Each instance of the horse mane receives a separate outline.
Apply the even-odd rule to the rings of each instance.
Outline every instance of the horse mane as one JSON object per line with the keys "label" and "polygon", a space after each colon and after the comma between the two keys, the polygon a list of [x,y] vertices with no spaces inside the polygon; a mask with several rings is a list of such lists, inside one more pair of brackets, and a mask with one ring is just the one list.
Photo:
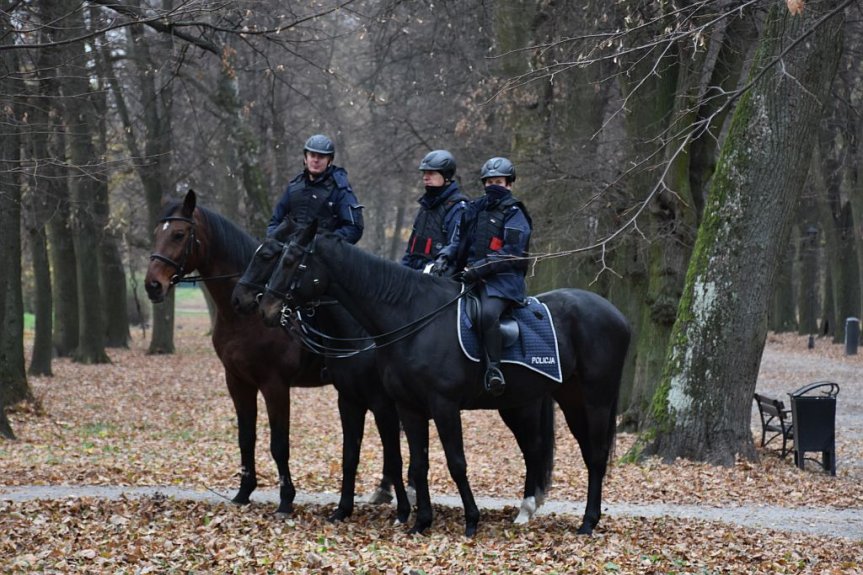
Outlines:
{"label": "horse mane", "polygon": [[422,274],[418,271],[364,250],[345,241],[335,234],[328,233],[319,235],[335,244],[343,246],[344,249],[334,250],[337,269],[351,272],[350,284],[370,287],[377,286],[377,291],[371,294],[376,300],[389,304],[400,305],[417,300],[428,300],[430,284],[443,287],[452,283],[446,279]]}
{"label": "horse mane", "polygon": [[[204,224],[208,228],[211,244],[206,257],[210,260],[213,253],[219,252],[225,263],[229,264],[237,270],[245,270],[260,242],[226,217],[208,208],[198,205],[196,209],[200,212]],[[183,201],[171,201],[166,206],[162,218],[175,214],[182,208]]]}

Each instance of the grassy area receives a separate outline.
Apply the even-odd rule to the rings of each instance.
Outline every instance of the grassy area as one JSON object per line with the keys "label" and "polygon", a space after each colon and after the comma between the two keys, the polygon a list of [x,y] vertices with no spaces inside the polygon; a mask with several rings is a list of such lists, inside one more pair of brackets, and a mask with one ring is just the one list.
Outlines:
{"label": "grassy area", "polygon": [[35,316],[30,313],[24,313],[24,331],[33,331],[35,328]]}

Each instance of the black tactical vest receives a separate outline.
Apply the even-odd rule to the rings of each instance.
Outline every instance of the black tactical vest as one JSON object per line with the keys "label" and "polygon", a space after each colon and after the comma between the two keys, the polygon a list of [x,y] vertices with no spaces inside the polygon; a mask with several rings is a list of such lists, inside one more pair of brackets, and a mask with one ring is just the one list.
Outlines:
{"label": "black tactical vest", "polygon": [[317,219],[321,228],[331,232],[336,228],[337,218],[329,199],[336,185],[332,177],[327,177],[321,184],[310,186],[304,175],[289,184],[289,195],[288,214],[301,225],[308,225],[312,220]]}
{"label": "black tactical vest", "polygon": [[430,260],[434,260],[442,249],[449,241],[445,227],[445,217],[449,209],[457,203],[467,198],[461,194],[454,195],[438,205],[430,209],[421,209],[416,219],[408,245],[408,253]]}
{"label": "black tactical vest", "polygon": [[504,244],[504,219],[506,212],[516,205],[521,203],[513,197],[509,197],[502,200],[493,207],[480,212],[477,216],[474,244],[476,248],[476,256],[481,258],[500,250]]}

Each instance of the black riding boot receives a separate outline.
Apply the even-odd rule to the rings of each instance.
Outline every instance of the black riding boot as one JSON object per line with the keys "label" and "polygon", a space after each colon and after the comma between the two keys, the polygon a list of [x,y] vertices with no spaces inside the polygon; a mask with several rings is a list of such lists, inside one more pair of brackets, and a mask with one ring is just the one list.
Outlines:
{"label": "black riding boot", "polygon": [[506,300],[488,294],[487,289],[483,289],[480,294],[482,307],[481,316],[481,324],[486,361],[486,372],[484,380],[485,391],[494,396],[498,396],[504,393],[505,383],[500,367],[502,347],[502,338],[500,330],[500,317],[509,305]]}
{"label": "black riding boot", "polygon": [[484,340],[486,352],[486,371],[484,381],[485,390],[493,396],[497,397],[503,394],[505,389],[505,380],[500,368],[501,342],[499,323],[488,329],[484,334]]}

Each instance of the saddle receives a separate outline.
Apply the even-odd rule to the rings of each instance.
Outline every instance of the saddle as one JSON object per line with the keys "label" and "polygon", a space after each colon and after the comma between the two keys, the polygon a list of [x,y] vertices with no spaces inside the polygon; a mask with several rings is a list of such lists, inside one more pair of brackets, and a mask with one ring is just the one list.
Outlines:
{"label": "saddle", "polygon": [[[519,338],[520,330],[519,325],[512,315],[514,307],[521,307],[519,306],[511,306],[500,316],[500,329],[502,337],[502,348],[509,347],[517,342]],[[481,314],[481,300],[474,292],[470,292],[464,298],[464,310],[471,325],[478,326]]]}
{"label": "saddle", "polygon": [[[518,364],[546,376],[559,384],[562,380],[562,375],[557,338],[549,309],[534,297],[527,299],[524,305],[511,307],[501,318],[502,348],[502,363]],[[480,303],[478,298],[470,294],[464,296],[458,308],[456,328],[461,349],[467,358],[475,362],[481,362],[482,348],[476,328],[479,322]]]}

